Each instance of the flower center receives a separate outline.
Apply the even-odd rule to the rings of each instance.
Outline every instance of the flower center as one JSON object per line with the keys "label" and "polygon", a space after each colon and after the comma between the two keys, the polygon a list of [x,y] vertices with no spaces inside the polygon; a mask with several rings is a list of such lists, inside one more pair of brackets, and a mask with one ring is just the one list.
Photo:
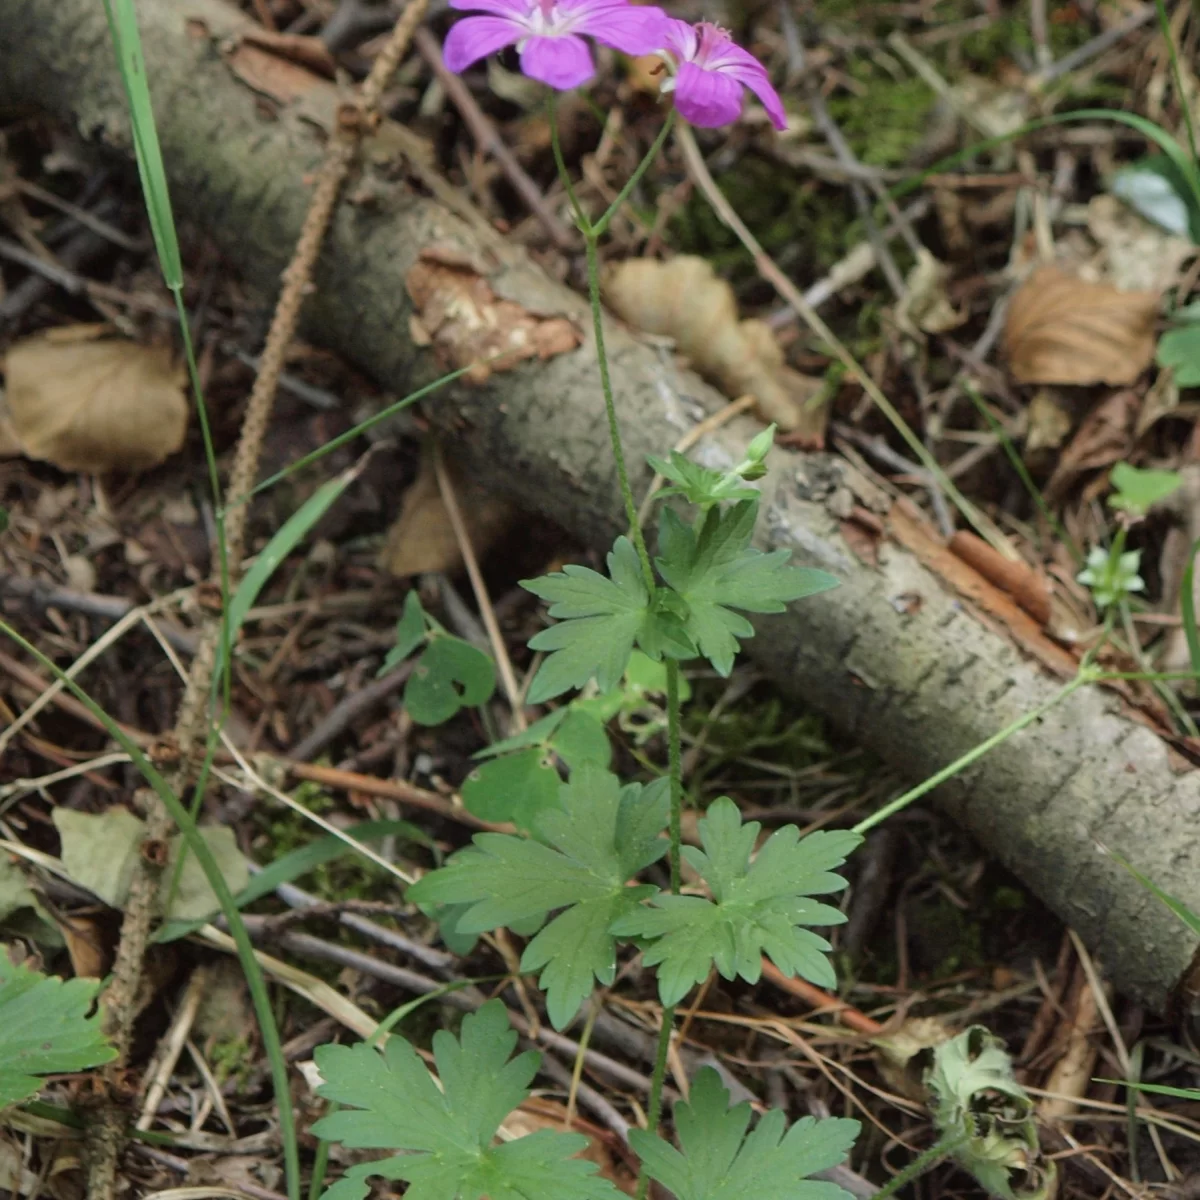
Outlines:
{"label": "flower center", "polygon": [[556,0],[532,0],[527,23],[532,36],[555,36],[569,32],[570,18],[559,9]]}
{"label": "flower center", "polygon": [[696,27],[698,37],[697,48],[691,60],[698,66],[704,68],[712,65],[714,59],[719,59],[732,40],[730,32],[713,23],[702,20]]}

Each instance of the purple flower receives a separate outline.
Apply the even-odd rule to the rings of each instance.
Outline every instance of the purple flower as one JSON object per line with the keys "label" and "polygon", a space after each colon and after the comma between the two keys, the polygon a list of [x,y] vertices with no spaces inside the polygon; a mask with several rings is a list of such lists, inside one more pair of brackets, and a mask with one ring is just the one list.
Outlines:
{"label": "purple flower", "polygon": [[675,59],[675,77],[664,84],[664,91],[674,91],[676,110],[692,124],[701,127],[718,127],[737,121],[742,109],[742,87],[749,88],[763,104],[774,126],[781,131],[787,128],[787,119],[780,97],[771,84],[765,67],[747,51],[734,43],[728,32],[707,21],[693,26],[681,20],[667,19],[665,42],[659,47]]}
{"label": "purple flower", "polygon": [[659,8],[632,6],[624,0],[450,0],[451,8],[488,14],[470,16],[458,22],[450,31],[442,50],[447,68],[458,73],[488,55],[514,44],[519,47],[521,71],[557,90],[569,90],[589,81],[596,70],[584,34],[629,55],[650,54],[663,45],[668,19]]}

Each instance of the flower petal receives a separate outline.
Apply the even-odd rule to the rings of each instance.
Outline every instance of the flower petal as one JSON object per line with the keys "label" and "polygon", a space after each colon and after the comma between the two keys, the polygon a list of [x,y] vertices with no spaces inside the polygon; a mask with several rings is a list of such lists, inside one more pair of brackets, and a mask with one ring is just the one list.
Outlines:
{"label": "flower petal", "polygon": [[752,91],[762,103],[772,123],[777,130],[783,131],[787,129],[787,115],[779,95],[771,83],[765,69],[755,60],[751,59],[753,66],[723,67],[723,73],[737,80]]}
{"label": "flower petal", "polygon": [[657,49],[667,49],[678,63],[690,60],[696,54],[698,39],[694,26],[684,21],[668,17],[663,32],[664,43]]}
{"label": "flower petal", "polygon": [[526,32],[523,26],[509,18],[490,16],[473,16],[462,19],[451,28],[443,46],[443,57],[446,67],[456,73],[460,73],[474,63],[501,49],[517,42]]}
{"label": "flower petal", "polygon": [[650,54],[664,47],[668,19],[661,9],[651,6],[637,6],[625,3],[588,4],[588,12],[581,14],[575,28],[624,53],[634,55]]}
{"label": "flower petal", "polygon": [[449,0],[449,7],[459,11],[474,11],[509,17],[522,23],[528,18],[531,6],[528,0]]}
{"label": "flower petal", "polygon": [[680,65],[675,88],[675,106],[679,113],[693,125],[706,128],[714,128],[730,124],[740,117],[742,106],[742,84],[729,75],[704,70],[689,62]]}
{"label": "flower petal", "polygon": [[553,37],[530,37],[521,52],[520,61],[521,69],[527,76],[540,81],[557,90],[568,90],[581,86],[593,77],[595,70],[590,51],[582,38],[572,35]]}

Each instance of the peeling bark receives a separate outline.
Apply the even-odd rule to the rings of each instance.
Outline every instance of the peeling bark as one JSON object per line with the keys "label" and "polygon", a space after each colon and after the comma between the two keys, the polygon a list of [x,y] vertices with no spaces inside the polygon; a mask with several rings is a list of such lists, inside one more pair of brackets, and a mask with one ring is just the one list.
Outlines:
{"label": "peeling bark", "polygon": [[[1003,594],[947,551],[905,504],[892,505],[848,465],[829,456],[777,454],[766,486],[760,541],[839,575],[843,586],[762,622],[748,649],[776,680],[913,779],[926,777],[1050,697],[1074,669],[1073,661]],[[599,392],[586,305],[476,219],[420,195],[394,160],[366,168],[354,202],[341,206],[320,264],[308,322],[310,336],[342,352],[398,396],[438,375],[437,340],[456,345],[460,330],[446,314],[429,329],[411,301],[412,271],[423,261],[467,263],[486,305],[511,301],[506,320],[538,362],[502,358],[483,381],[441,392],[427,410],[453,437],[453,450],[474,474],[602,546],[618,531],[621,516]],[[938,800],[1090,943],[1117,985],[1159,1009],[1194,1007],[1187,977],[1198,941],[1095,846],[1097,839],[1125,856],[1163,887],[1200,911],[1200,774],[1178,770],[1166,744],[1111,691],[1086,687],[938,792]],[[321,157],[320,130],[291,106],[264,107],[264,98],[235,75],[223,56],[247,24],[220,0],[142,0],[139,9],[166,162],[178,208],[206,228],[250,281],[273,295],[308,204],[306,179]],[[95,139],[128,154],[130,137],[102,7],[93,0],[6,0],[0,7],[0,102],[40,105]],[[614,325],[608,333],[613,376],[638,492],[649,482],[643,456],[662,452],[721,401],[709,387]],[[740,420],[702,442],[698,454],[712,464],[733,463],[756,427]],[[860,559],[864,529],[883,529],[883,537]]]}

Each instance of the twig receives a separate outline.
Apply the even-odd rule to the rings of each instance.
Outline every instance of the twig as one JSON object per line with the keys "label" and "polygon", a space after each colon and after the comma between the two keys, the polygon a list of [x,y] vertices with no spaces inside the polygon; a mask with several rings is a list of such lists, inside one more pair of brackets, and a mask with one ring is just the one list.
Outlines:
{"label": "twig", "polygon": [[[864,278],[877,264],[875,247],[868,241],[857,245],[831,268],[827,275],[808,287],[802,295],[806,304],[814,310],[821,307],[840,291]],[[902,221],[893,221],[882,230],[881,237],[887,243],[903,233],[905,226],[921,219],[927,214],[932,204],[929,196],[921,196],[901,212]],[[776,329],[796,319],[799,314],[789,305],[772,314],[768,320],[772,327]]]}
{"label": "twig", "polygon": [[148,787],[138,792],[145,814],[145,829],[134,865],[110,982],[102,997],[102,1021],[105,1035],[117,1051],[117,1057],[101,1071],[106,1094],[88,1125],[86,1142],[87,1172],[87,1195],[95,1200],[109,1200],[114,1194],[117,1162],[124,1144],[124,1113],[120,1100],[121,1078],[127,1063],[142,976],[144,955],[148,944],[163,872],[168,860],[167,841],[175,827],[159,797]]}
{"label": "twig", "polygon": [[353,722],[404,685],[411,674],[414,664],[410,659],[393,670],[367,684],[357,691],[343,697],[291,751],[290,758],[298,762],[306,762],[316,757]]}
{"label": "twig", "polygon": [[1029,79],[1029,84],[1036,88],[1042,88],[1062,77],[1071,73],[1080,66],[1115,46],[1127,36],[1155,18],[1155,8],[1152,3],[1144,5],[1121,21],[1062,58],[1034,73]]}
{"label": "twig", "polygon": [[[57,702],[59,706],[96,726],[96,722],[89,711],[72,697],[61,695],[65,682],[57,681],[47,684],[35,673],[4,654],[0,653],[0,666],[28,686],[36,687],[39,696],[0,734],[0,757],[11,742],[12,738],[51,702]],[[189,593],[189,588],[156,599],[145,605],[130,609],[64,672],[64,679],[73,679],[88,665],[144,618],[176,603]],[[11,579],[4,585],[10,587]]]}
{"label": "twig", "polygon": [[463,118],[480,150],[494,159],[532,213],[536,214],[560,249],[579,249],[579,238],[559,220],[536,185],[498,134],[461,79],[445,67],[437,39],[428,30],[420,29],[414,35],[414,45],[435,73],[441,86]]}
{"label": "twig", "polygon": [[179,1058],[182,1053],[199,1010],[201,1000],[210,981],[211,971],[202,965],[193,971],[178,1009],[165,1036],[160,1043],[160,1055],[135,1128],[140,1131],[150,1130]]}
{"label": "twig", "polygon": [[438,488],[471,584],[497,667],[511,709],[514,732],[523,732],[527,727],[522,696],[492,604],[448,473],[445,468],[440,445],[435,443],[433,449],[434,467]]}

